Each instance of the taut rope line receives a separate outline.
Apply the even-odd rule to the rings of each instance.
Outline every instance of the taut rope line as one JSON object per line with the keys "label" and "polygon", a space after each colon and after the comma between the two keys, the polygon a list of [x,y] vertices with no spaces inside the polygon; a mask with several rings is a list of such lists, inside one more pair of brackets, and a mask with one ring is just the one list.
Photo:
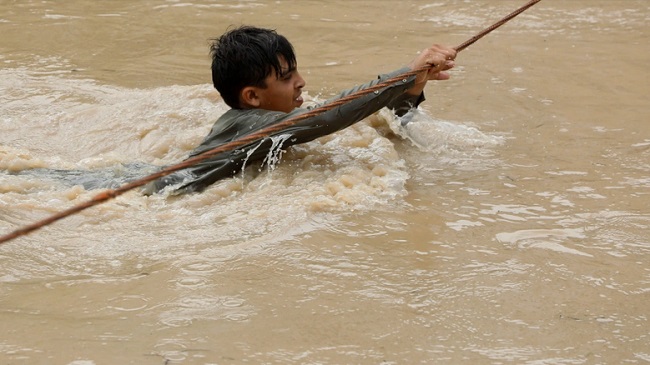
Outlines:
{"label": "taut rope line", "polygon": [[[239,139],[221,145],[177,164],[169,166],[157,172],[126,184],[120,187],[102,192],[87,201],[55,214],[47,218],[26,226],[0,237],[0,244],[25,235],[64,218],[82,211],[86,209],[117,197],[129,191],[179,170],[186,168],[223,152],[229,151],[252,143],[268,137],[273,134],[293,125],[300,121],[325,112],[362,96],[373,92],[413,75],[430,68],[424,67],[416,70],[412,70],[385,80],[373,86],[350,94],[329,104],[313,109],[308,112],[269,127],[263,129]],[[526,4],[455,48],[458,53],[463,50],[484,36],[496,29],[535,4],[542,0],[531,0]]]}

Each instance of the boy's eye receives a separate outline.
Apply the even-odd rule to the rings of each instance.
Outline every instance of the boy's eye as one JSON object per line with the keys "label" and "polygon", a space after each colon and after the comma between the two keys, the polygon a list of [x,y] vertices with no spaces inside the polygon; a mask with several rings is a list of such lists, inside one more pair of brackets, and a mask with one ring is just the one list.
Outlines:
{"label": "boy's eye", "polygon": [[280,78],[281,80],[286,81],[290,79],[291,79],[292,73],[293,72],[288,72],[283,74],[282,74]]}

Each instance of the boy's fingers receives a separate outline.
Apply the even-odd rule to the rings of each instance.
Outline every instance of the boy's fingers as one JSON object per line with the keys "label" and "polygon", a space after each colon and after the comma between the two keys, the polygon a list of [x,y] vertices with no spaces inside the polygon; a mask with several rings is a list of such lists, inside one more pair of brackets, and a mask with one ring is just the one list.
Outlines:
{"label": "boy's fingers", "polygon": [[440,72],[436,74],[435,79],[436,80],[446,80],[450,78],[450,75],[448,73],[444,72]]}

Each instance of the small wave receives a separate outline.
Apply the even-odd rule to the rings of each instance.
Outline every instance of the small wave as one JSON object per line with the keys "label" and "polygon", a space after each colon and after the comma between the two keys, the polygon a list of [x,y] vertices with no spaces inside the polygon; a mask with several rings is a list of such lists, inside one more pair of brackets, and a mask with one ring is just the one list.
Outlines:
{"label": "small wave", "polygon": [[412,142],[418,147],[423,150],[431,152],[436,151],[465,151],[477,148],[484,148],[494,147],[502,144],[506,140],[502,136],[486,134],[474,127],[449,121],[436,119],[427,114],[419,109],[415,109],[401,118],[397,118],[388,111],[382,111],[382,115],[388,122],[390,127],[395,133]]}

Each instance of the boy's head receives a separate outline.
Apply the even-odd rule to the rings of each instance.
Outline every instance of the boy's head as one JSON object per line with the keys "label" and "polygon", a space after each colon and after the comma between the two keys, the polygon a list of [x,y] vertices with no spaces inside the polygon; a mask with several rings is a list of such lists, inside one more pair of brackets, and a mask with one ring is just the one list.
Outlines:
{"label": "boy's head", "polygon": [[296,65],[296,59],[292,45],[286,38],[272,30],[247,26],[243,26],[229,31],[213,41],[210,50],[212,61],[212,78],[214,86],[220,93],[225,103],[235,109],[256,108],[262,108],[287,112],[302,104],[301,90],[304,85],[304,81],[297,72]]}

